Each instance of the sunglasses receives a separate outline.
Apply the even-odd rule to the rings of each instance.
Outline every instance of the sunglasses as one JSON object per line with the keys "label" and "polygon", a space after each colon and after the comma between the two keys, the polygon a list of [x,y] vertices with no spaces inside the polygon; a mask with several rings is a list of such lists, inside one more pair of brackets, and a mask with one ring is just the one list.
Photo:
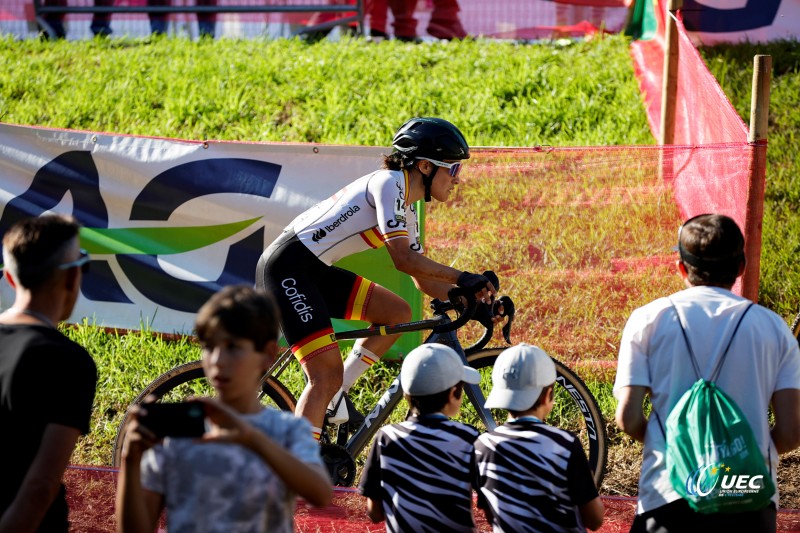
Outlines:
{"label": "sunglasses", "polygon": [[58,269],[65,270],[75,267],[80,267],[83,274],[87,273],[89,269],[89,264],[91,260],[89,255],[87,251],[81,248],[79,258],[74,261],[58,265]]}
{"label": "sunglasses", "polygon": [[462,163],[460,162],[449,163],[431,159],[427,158],[420,157],[419,160],[424,160],[429,162],[439,167],[446,168],[449,170],[449,175],[453,177],[457,177],[460,172],[462,167]]}

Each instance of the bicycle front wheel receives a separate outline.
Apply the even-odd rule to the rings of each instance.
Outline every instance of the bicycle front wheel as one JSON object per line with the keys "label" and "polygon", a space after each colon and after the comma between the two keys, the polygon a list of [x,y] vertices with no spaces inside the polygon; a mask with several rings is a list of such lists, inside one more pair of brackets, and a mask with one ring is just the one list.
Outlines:
{"label": "bicycle front wheel", "polygon": [[[607,460],[608,446],[605,422],[596,400],[584,382],[570,369],[558,360],[553,359],[556,367],[558,387],[554,389],[554,409],[548,420],[558,427],[569,431],[577,435],[583,444],[596,485],[599,489],[604,477]],[[482,372],[481,387],[487,397],[491,387],[491,371],[498,356],[505,348],[488,348],[466,356],[470,366]],[[502,411],[493,410],[495,420],[499,420],[504,416]]]}
{"label": "bicycle front wheel", "polygon": [[[136,397],[128,409],[119,425],[115,439],[112,460],[113,467],[120,467],[122,458],[122,450],[129,419],[130,407],[141,404],[145,398],[152,395],[160,402],[181,402],[192,396],[214,396],[214,390],[208,382],[205,377],[201,361],[197,360],[174,367],[156,378]],[[260,402],[265,406],[287,411],[294,412],[296,405],[296,399],[282,383],[273,377],[269,377],[263,382],[259,396]]]}

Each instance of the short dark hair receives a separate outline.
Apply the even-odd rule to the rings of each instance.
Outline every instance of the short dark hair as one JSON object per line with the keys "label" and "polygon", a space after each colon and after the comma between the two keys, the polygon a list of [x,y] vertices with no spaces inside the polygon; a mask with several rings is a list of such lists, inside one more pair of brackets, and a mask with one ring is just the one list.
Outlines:
{"label": "short dark hair", "polygon": [[226,286],[216,293],[202,306],[198,312],[195,324],[195,330],[201,342],[209,339],[215,331],[221,328],[233,337],[248,339],[253,341],[256,350],[262,351],[268,342],[277,340],[279,333],[279,311],[272,295],[264,290],[242,285]]}
{"label": "short dark hair", "polygon": [[702,285],[728,287],[734,284],[739,274],[741,263],[745,261],[744,248],[744,237],[737,223],[728,216],[716,214],[703,214],[689,219],[680,228],[678,246],[681,260],[687,270],[689,282],[693,285]]}
{"label": "short dark hair", "polygon": [[[451,387],[443,391],[429,395],[419,396],[414,396],[404,393],[404,397],[413,411],[420,415],[425,415],[440,412],[448,402],[452,388]],[[460,398],[463,390],[463,381],[453,385],[456,387],[455,394],[456,398]]]}
{"label": "short dark hair", "polygon": [[45,215],[22,219],[11,226],[3,237],[3,268],[8,270],[18,285],[30,290],[36,290],[52,279],[57,267],[63,260],[68,251],[68,244],[79,235],[80,225],[74,217],[62,215]]}

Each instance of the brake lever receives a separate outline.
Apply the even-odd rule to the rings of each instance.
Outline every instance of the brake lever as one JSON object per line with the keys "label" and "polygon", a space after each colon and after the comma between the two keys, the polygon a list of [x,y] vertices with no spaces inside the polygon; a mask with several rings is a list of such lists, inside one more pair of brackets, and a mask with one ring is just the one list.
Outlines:
{"label": "brake lever", "polygon": [[498,300],[503,307],[503,316],[507,317],[507,321],[502,330],[503,337],[508,344],[511,344],[510,333],[515,314],[515,305],[509,296],[503,296]]}

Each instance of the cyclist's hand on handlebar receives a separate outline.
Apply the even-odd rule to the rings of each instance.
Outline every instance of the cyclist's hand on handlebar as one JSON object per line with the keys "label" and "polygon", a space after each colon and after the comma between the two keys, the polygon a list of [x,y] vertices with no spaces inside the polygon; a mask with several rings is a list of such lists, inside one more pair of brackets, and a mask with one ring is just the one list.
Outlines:
{"label": "cyclist's hand on handlebar", "polygon": [[506,316],[504,308],[502,301],[498,299],[493,302],[491,311],[492,323],[497,324],[503,322]]}
{"label": "cyclist's hand on handlebar", "polygon": [[456,283],[459,287],[475,294],[476,299],[485,303],[492,303],[497,293],[497,289],[485,275],[464,271],[459,276]]}
{"label": "cyclist's hand on handlebar", "polygon": [[495,325],[503,322],[507,315],[503,303],[503,299],[497,299],[492,304],[484,303],[479,305],[473,318],[482,324],[486,328],[488,329]]}

